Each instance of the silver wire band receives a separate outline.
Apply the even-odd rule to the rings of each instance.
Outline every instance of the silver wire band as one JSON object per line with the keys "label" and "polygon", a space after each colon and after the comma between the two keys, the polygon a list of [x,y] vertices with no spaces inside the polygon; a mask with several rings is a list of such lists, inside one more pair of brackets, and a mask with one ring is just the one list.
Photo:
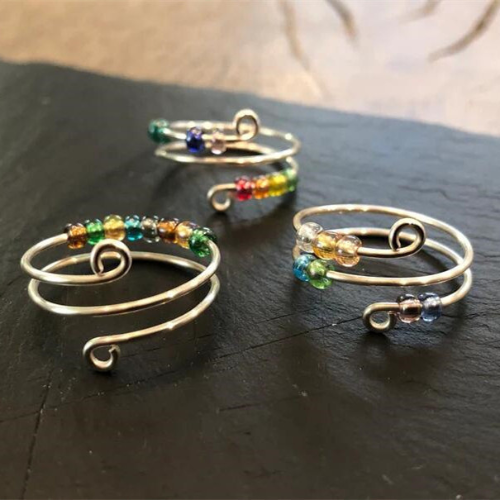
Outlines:
{"label": "silver wire band", "polygon": [[[174,142],[168,142],[159,146],[155,152],[156,156],[182,163],[232,167],[254,167],[285,162],[297,175],[299,170],[298,164],[292,157],[300,151],[301,143],[293,134],[261,126],[259,117],[253,110],[245,109],[236,113],[232,122],[221,122],[197,120],[184,120],[172,122],[162,130],[163,135]],[[203,136],[209,150],[213,148],[215,133],[223,134],[224,146],[225,150],[244,153],[253,153],[239,156],[233,155],[226,156],[222,153],[211,156],[202,156],[186,153],[186,131],[197,127],[203,130]],[[225,183],[213,186],[207,193],[207,199],[214,209],[220,212],[227,210],[232,204],[236,190],[236,183]],[[282,141],[289,144],[280,151],[269,146],[251,141],[259,135],[265,137]],[[225,198],[221,200],[216,199],[220,194],[225,194]]]}
{"label": "silver wire band", "polygon": [[[450,225],[438,220],[415,212],[383,206],[356,204],[345,204],[343,205],[330,205],[308,208],[297,213],[293,220],[294,227],[298,232],[305,217],[322,214],[363,213],[377,214],[401,217],[390,229],[372,228],[349,228],[335,229],[334,231],[342,234],[358,236],[364,238],[374,238],[387,237],[390,249],[383,249],[361,246],[358,251],[359,256],[375,259],[401,258],[417,254],[424,246],[434,250],[448,258],[456,265],[452,269],[430,275],[415,277],[392,277],[357,275],[331,270],[325,274],[330,279],[348,283],[377,286],[427,286],[442,283],[463,276],[463,282],[457,290],[441,299],[442,306],[446,307],[464,298],[472,287],[472,273],[470,269],[474,255],[471,243],[462,232]],[[395,326],[401,306],[398,302],[374,303],[365,309],[363,316],[364,325],[373,331],[386,332]],[[445,245],[427,237],[424,223],[453,237],[458,243],[463,251],[463,256]],[[293,250],[293,256],[296,260],[301,254],[300,248],[296,245]],[[386,313],[387,317],[381,322],[375,320],[375,314]],[[403,231],[410,228],[414,234]],[[402,242],[409,243],[402,247]]]}
{"label": "silver wire band", "polygon": [[[216,244],[207,240],[211,253],[211,263],[206,267],[196,262],[180,257],[158,253],[130,251],[123,242],[110,239],[103,240],[96,244],[91,253],[81,254],[64,258],[49,264],[40,270],[32,266],[32,260],[43,251],[66,243],[68,239],[67,234],[61,234],[38,243],[28,250],[21,259],[21,267],[31,278],[28,288],[29,296],[37,305],[53,313],[65,315],[82,315],[103,316],[133,312],[168,303],[188,294],[210,281],[210,288],[207,294],[193,309],[170,321],[148,328],[124,333],[93,338],[84,345],[83,352],[84,359],[97,371],[108,371],[114,368],[120,355],[119,344],[140,339],[159,332],[172,331],[194,320],[208,308],[218,294],[220,283],[215,273],[220,263],[220,253]],[[91,285],[101,285],[119,279],[128,273],[134,259],[164,263],[187,269],[198,270],[199,274],[187,282],[170,290],[142,299],[115,304],[96,306],[66,306],[49,301],[41,296],[39,290],[40,282],[68,286]],[[55,271],[88,261],[94,274],[86,276],[54,273]],[[108,347],[109,358],[105,360],[99,359],[95,353],[97,348]],[[104,263],[106,259],[118,260],[118,265],[109,271],[104,271]]]}

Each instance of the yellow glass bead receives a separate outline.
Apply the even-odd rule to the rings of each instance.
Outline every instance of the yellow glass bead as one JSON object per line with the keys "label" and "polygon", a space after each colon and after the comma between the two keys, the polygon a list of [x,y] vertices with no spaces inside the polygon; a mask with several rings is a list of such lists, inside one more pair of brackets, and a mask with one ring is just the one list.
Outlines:
{"label": "yellow glass bead", "polygon": [[189,248],[189,240],[191,236],[194,229],[198,228],[198,225],[192,222],[186,221],[179,223],[175,229],[175,243],[184,248]]}
{"label": "yellow glass bead", "polygon": [[254,178],[254,184],[253,195],[255,199],[263,199],[269,197],[269,191],[270,185],[269,176],[265,175]]}
{"label": "yellow glass bead", "polygon": [[105,217],[103,223],[105,235],[105,238],[120,240],[120,241],[124,239],[126,235],[126,231],[124,222],[121,216],[115,215],[109,215]]}
{"label": "yellow glass bead", "polygon": [[66,231],[68,238],[68,247],[71,249],[78,249],[84,247],[87,242],[88,237],[87,236],[87,231],[84,225],[80,224],[74,224],[67,226]]}
{"label": "yellow glass bead", "polygon": [[336,255],[335,260],[341,265],[345,267],[352,267],[358,264],[360,260],[358,253],[358,251],[362,244],[361,240],[357,237],[353,235],[343,235],[338,241],[336,247]]}
{"label": "yellow glass bead", "polygon": [[316,236],[312,243],[312,248],[315,255],[321,259],[332,260],[336,258],[336,251],[337,243],[343,236],[343,235],[331,230],[323,230]]}
{"label": "yellow glass bead", "polygon": [[288,191],[287,180],[287,176],[281,172],[277,172],[269,175],[269,196],[280,196],[284,194]]}

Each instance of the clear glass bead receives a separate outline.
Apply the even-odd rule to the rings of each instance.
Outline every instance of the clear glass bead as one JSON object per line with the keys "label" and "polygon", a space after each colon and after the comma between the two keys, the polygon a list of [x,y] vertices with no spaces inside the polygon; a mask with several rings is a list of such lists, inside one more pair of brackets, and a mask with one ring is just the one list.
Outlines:
{"label": "clear glass bead", "polygon": [[296,243],[301,250],[308,253],[313,253],[313,243],[316,237],[323,229],[319,224],[313,222],[309,222],[301,225],[297,232]]}

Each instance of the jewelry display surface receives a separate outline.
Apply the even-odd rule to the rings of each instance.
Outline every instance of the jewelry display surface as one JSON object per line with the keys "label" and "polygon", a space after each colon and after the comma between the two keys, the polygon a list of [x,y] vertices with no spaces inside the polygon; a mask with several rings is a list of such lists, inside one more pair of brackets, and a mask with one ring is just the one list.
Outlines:
{"label": "jewelry display surface", "polygon": [[[498,265],[500,173],[496,159],[500,157],[500,140],[419,123],[340,113],[261,99],[254,96],[127,81],[38,64],[17,66],[0,63],[2,110],[0,114],[0,255],[0,401],[1,469],[0,496],[11,498],[388,498],[493,498],[500,497],[498,439],[500,345],[498,341]],[[201,288],[175,302],[139,313],[95,318],[54,315],[36,306],[27,295],[28,278],[20,269],[19,260],[28,247],[58,232],[67,221],[83,221],[110,213],[174,215],[213,229],[223,258],[217,274],[222,284],[217,298],[201,316],[177,330],[125,345],[119,363],[111,373],[97,373],[81,361],[82,346],[93,337],[140,329],[165,321],[166,310],[175,318],[197,305],[207,292]],[[291,272],[292,218],[305,207],[354,202],[401,207],[440,219],[464,232],[474,246],[474,284],[466,298],[443,310],[441,318],[430,327],[422,321],[381,335],[368,332],[362,322],[363,308],[374,302],[395,300],[395,288],[335,282],[325,293],[298,281]],[[154,156],[145,128],[161,109],[169,117],[230,118],[240,109],[252,108],[269,127],[295,133],[301,140],[299,188],[293,193],[218,214],[206,203],[207,188],[227,181],[230,170],[169,162]],[[187,272],[152,262],[133,264],[128,276],[109,285],[83,287],[39,286],[44,299],[67,305],[114,304],[164,291],[186,282]],[[422,249],[416,257],[376,261],[378,274],[388,276],[416,276],[445,271],[454,264]],[[355,227],[357,216],[328,218],[308,219],[333,228]],[[41,268],[62,256],[57,248],[42,254],[33,262]],[[439,296],[454,293],[461,278],[431,287]],[[366,215],[362,227],[391,227],[392,221]],[[157,246],[136,242],[132,251],[150,251]],[[168,247],[163,251],[187,258],[187,250]],[[371,262],[361,258],[360,273]]]}

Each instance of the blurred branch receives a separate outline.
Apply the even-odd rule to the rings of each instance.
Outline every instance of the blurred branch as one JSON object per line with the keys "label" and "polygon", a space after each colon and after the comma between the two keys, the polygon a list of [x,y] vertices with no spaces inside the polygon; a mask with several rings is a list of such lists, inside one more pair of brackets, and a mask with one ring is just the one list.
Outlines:
{"label": "blurred branch", "polygon": [[421,18],[426,17],[434,13],[442,0],[427,0],[427,2],[421,7],[417,9],[412,13],[408,16],[408,20],[415,20]]}
{"label": "blurred branch", "polygon": [[500,0],[492,0],[485,10],[481,17],[476,22],[470,31],[454,43],[429,55],[429,60],[434,61],[443,57],[449,56],[463,50],[483,34],[491,25],[500,6]]}
{"label": "blurred branch", "polygon": [[343,25],[345,33],[351,41],[355,41],[357,37],[357,30],[353,15],[349,9],[345,5],[341,0],[326,0],[329,5],[335,10],[341,21]]}

